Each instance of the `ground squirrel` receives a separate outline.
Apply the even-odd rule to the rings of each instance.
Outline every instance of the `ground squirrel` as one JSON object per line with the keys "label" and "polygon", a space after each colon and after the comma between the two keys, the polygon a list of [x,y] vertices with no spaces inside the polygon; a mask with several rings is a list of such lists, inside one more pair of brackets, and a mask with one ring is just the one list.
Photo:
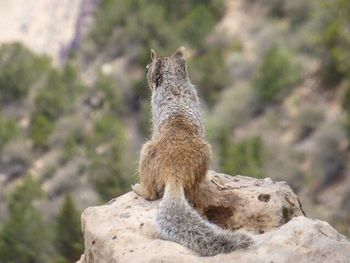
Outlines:
{"label": "ground squirrel", "polygon": [[156,226],[161,238],[176,242],[198,252],[201,256],[208,256],[230,252],[236,249],[247,247],[253,242],[247,234],[225,230],[203,219],[190,205],[186,199],[190,200],[196,195],[199,185],[205,178],[211,158],[211,149],[204,137],[204,130],[199,108],[199,102],[196,90],[189,80],[184,53],[184,48],[179,48],[173,55],[168,57],[158,58],[155,51],[151,50],[151,57],[152,61],[146,68],[147,81],[152,93],[153,132],[152,137],[143,147],[140,155],[139,168],[140,183],[133,186],[134,191],[148,200],[159,199],[161,191],[165,191],[156,217]]}

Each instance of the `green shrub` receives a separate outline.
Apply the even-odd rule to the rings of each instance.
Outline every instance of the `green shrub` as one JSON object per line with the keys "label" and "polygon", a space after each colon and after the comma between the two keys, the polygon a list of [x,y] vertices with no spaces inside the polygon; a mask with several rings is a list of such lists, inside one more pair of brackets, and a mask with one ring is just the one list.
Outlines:
{"label": "green shrub", "polygon": [[55,70],[51,70],[49,73],[47,82],[45,83],[46,85],[40,90],[35,99],[36,108],[35,110],[35,114],[39,114],[43,116],[52,121],[56,119],[64,113],[68,104],[67,99],[65,95],[66,91],[61,79],[59,72]]}
{"label": "green shrub", "polygon": [[36,95],[35,100],[35,104],[36,106],[32,117],[31,128],[31,136],[35,145],[39,146],[43,146],[47,144],[47,141],[53,130],[55,120],[67,113],[71,110],[78,95],[83,89],[83,85],[74,66],[68,62],[61,71],[51,68],[47,74],[46,81],[41,85],[43,85]]}
{"label": "green shrub", "polygon": [[80,81],[78,77],[77,72],[73,66],[68,64],[61,70],[63,71],[58,71],[54,69],[50,70],[48,74],[47,79],[44,85],[40,90],[37,95],[35,99],[36,108],[34,114],[42,115],[49,119],[53,121],[62,115],[68,112],[72,107],[75,100],[77,96],[83,88],[83,86]]}
{"label": "green shrub", "polygon": [[[210,12],[216,20],[222,16],[224,8],[223,0],[207,0],[203,1],[193,0],[168,1],[152,0],[145,2],[141,0],[131,0],[127,1],[117,0],[103,0],[100,5],[95,17],[95,26],[92,31],[90,37],[99,47],[103,47],[113,35],[113,31],[119,28],[123,28],[125,32],[123,36],[128,37],[132,35],[137,38],[139,33],[139,38],[149,41],[156,42],[161,40],[168,41],[167,39],[157,39],[155,36],[161,32],[163,28],[168,28],[178,22],[199,6],[203,6],[206,10],[203,8],[199,9],[196,13],[201,10],[207,13]],[[195,16],[192,22],[188,19],[189,25],[194,26],[196,22],[205,23],[208,16],[204,16],[200,21],[198,15]],[[173,29],[166,33],[168,38],[175,33]],[[138,26],[137,32],[130,27],[131,23]]]}
{"label": "green shrub", "polygon": [[95,88],[103,93],[104,97],[104,102],[110,110],[114,113],[118,114],[122,114],[124,110],[123,107],[122,98],[122,94],[120,89],[116,84],[116,83],[112,78],[112,77],[101,74],[100,73],[99,77],[95,83]]}
{"label": "green shrub", "polygon": [[13,119],[9,119],[3,118],[0,114],[0,149],[1,151],[2,147],[14,138],[19,135],[20,131],[20,130],[16,123]]}
{"label": "green shrub", "polygon": [[37,55],[19,43],[14,43],[12,44],[3,44],[0,48],[0,94],[1,92],[0,101],[0,105],[11,102],[12,101],[21,99],[26,96],[28,92],[32,87],[40,78],[49,66],[49,60],[45,57]]}
{"label": "green shrub", "polygon": [[223,131],[221,135],[220,141],[221,153],[221,167],[223,170],[223,172],[233,175],[237,175],[237,174],[256,177],[257,178],[262,178],[264,174],[264,147],[262,139],[259,137],[254,137],[237,142],[232,142],[227,131]]}
{"label": "green shrub", "polygon": [[54,123],[49,119],[45,116],[41,115],[37,115],[32,121],[31,128],[31,132],[30,136],[33,141],[34,145],[37,146],[42,147],[47,145],[49,137],[54,129]]}
{"label": "green shrub", "polygon": [[[130,44],[133,48],[131,54],[138,64],[144,66],[149,60],[149,49],[152,48],[162,54],[173,50],[186,40],[190,45],[195,47],[203,45],[202,41],[209,32],[217,20],[223,15],[223,0],[209,0],[201,1],[193,0],[189,1],[181,0],[179,2],[169,1],[152,0],[147,2],[140,0],[123,1],[119,0],[103,0],[95,16],[95,26],[92,30],[88,39],[96,49],[91,51],[96,53],[102,48],[108,47],[109,51],[116,55],[122,53],[130,52]],[[118,42],[118,48],[115,48],[115,42]],[[95,56],[92,54],[85,54],[88,56]],[[181,36],[177,35],[180,31]]]}
{"label": "green shrub", "polygon": [[331,2],[320,0],[321,5],[323,9],[322,18],[323,20],[320,29],[320,42],[322,49],[321,60],[322,58],[322,69],[321,76],[325,85],[327,86],[331,86],[337,83],[344,78],[350,78],[350,40],[348,36],[348,33],[350,25],[350,2],[346,0],[336,0]]}
{"label": "green shrub", "polygon": [[69,136],[66,140],[63,146],[63,152],[62,161],[65,162],[66,162],[72,158],[77,151],[78,144],[77,142],[77,138],[74,136]]}
{"label": "green shrub", "polygon": [[63,84],[64,84],[67,95],[68,101],[72,104],[75,100],[78,95],[85,89],[85,85],[83,83],[80,75],[78,66],[71,61],[68,61],[63,67],[60,72]]}
{"label": "green shrub", "polygon": [[49,232],[42,219],[40,212],[33,204],[34,201],[41,197],[42,193],[38,182],[28,175],[21,184],[17,186],[15,190],[11,194],[8,201],[9,217],[2,227],[0,233],[0,262],[19,262],[27,263],[36,262],[41,263],[50,262],[50,255],[52,254],[52,250],[50,246]]}
{"label": "green shrub", "polygon": [[89,156],[91,164],[89,171],[89,175],[90,181],[95,189],[99,194],[103,201],[107,201],[114,197],[124,193],[129,186],[129,181],[123,176],[127,173],[125,165],[126,150],[125,145],[125,136],[123,128],[116,116],[109,116],[101,116],[95,123],[94,127],[94,131],[89,141]]}
{"label": "green shrub", "polygon": [[152,4],[149,4],[142,2],[139,7],[138,13],[133,17],[129,16],[124,30],[123,42],[123,46],[127,48],[132,44],[134,48],[134,56],[136,61],[140,66],[144,67],[150,60],[149,50],[152,48],[156,50],[160,54],[175,50],[175,48],[179,46],[179,39],[175,31],[166,19],[164,9],[160,6]]}
{"label": "green shrub", "polygon": [[205,38],[212,30],[216,22],[216,20],[209,8],[204,5],[198,5],[192,9],[178,24],[178,28],[179,34],[185,41],[194,47],[199,48],[205,45]]}
{"label": "green shrub", "polygon": [[213,105],[217,99],[219,95],[221,90],[223,90],[228,81],[228,74],[224,60],[222,52],[218,49],[213,48],[209,50],[205,53],[193,58],[193,60],[189,61],[189,73],[194,84],[198,86],[198,90],[201,95],[209,105]]}
{"label": "green shrub", "polygon": [[88,138],[90,130],[86,128],[87,126],[83,116],[79,114],[70,116],[62,121],[56,126],[55,131],[50,140],[53,145],[62,146],[62,153],[60,161],[60,165],[64,164],[69,161],[78,157],[82,156],[86,153],[85,148],[89,143],[89,139]]}
{"label": "green shrub", "polygon": [[152,3],[159,5],[163,7],[166,13],[166,17],[170,19],[171,22],[175,22],[180,20],[190,12],[198,6],[201,5],[205,6],[212,12],[216,19],[220,18],[223,14],[224,10],[224,1],[220,0],[186,0],[170,1],[156,0],[152,0]]}
{"label": "green shrub", "polygon": [[165,15],[163,5],[154,4],[152,1],[146,2],[138,0],[125,1],[117,0],[106,0],[101,3],[100,7],[96,13],[96,21],[95,26],[92,30],[89,39],[95,46],[95,53],[106,46],[114,48],[113,42],[118,42],[118,52],[128,52],[131,44],[133,48],[132,56],[136,59],[138,63],[143,65],[148,62],[149,56],[149,49],[153,48],[160,52],[169,47],[174,48],[176,41],[176,37],[172,31],[170,24]]}
{"label": "green shrub", "polygon": [[73,199],[70,195],[66,195],[61,209],[57,218],[56,227],[56,247],[59,254],[62,258],[68,262],[76,262],[80,257],[83,252],[84,245],[83,242],[83,238],[81,230],[80,218],[80,214],[77,210]]}
{"label": "green shrub", "polygon": [[109,38],[112,34],[114,29],[118,26],[125,26],[127,17],[125,14],[133,15],[139,4],[139,0],[131,0],[127,1],[119,0],[103,0],[100,4],[98,9],[95,15],[95,25],[91,33],[90,38],[95,42],[97,46],[102,48],[107,42]]}
{"label": "green shrub", "polygon": [[301,78],[300,73],[300,67],[294,62],[293,57],[284,50],[278,47],[274,47],[269,49],[263,59],[262,63],[259,68],[256,76],[254,80],[254,85],[256,88],[260,98],[263,103],[269,103],[274,102],[281,98],[284,93],[292,88]]}

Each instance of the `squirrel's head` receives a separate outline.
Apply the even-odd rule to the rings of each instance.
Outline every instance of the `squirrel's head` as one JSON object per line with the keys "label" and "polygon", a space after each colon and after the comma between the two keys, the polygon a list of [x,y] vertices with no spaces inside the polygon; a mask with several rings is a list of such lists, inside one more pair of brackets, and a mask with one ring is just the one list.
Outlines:
{"label": "squirrel's head", "polygon": [[187,74],[186,61],[184,57],[185,48],[181,47],[176,50],[174,54],[168,57],[164,57],[158,58],[156,52],[151,48],[151,63],[146,66],[146,73],[148,84],[151,90],[154,91],[165,81],[171,82],[172,81],[179,81],[188,79]]}

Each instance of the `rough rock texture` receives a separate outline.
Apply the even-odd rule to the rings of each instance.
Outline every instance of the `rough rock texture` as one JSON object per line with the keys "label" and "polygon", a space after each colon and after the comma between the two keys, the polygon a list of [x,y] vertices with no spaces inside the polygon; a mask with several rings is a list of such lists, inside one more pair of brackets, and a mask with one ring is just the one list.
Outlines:
{"label": "rough rock texture", "polygon": [[259,180],[241,176],[232,177],[227,175],[210,172],[209,180],[201,186],[199,198],[196,202],[199,211],[211,221],[231,229],[243,228],[254,232],[255,244],[248,249],[239,250],[228,254],[222,254],[212,257],[199,257],[192,251],[178,244],[168,241],[160,240],[154,228],[155,216],[159,201],[149,202],[131,192],[111,201],[106,205],[86,209],[82,215],[82,225],[85,241],[85,251],[79,262],[83,263],[112,262],[275,262],[349,262],[350,256],[350,242],[327,223],[318,220],[314,220],[304,217],[297,198],[288,185],[282,182],[275,183],[270,179]]}
{"label": "rough rock texture", "polygon": [[50,55],[56,62],[60,62],[67,57],[70,48],[75,47],[81,39],[82,35],[87,31],[92,19],[92,13],[100,0],[17,0],[0,0],[0,43],[4,43],[16,41],[20,41],[37,52]]}
{"label": "rough rock texture", "polygon": [[242,176],[232,176],[209,171],[208,181],[204,182],[200,187],[198,198],[195,202],[195,206],[199,212],[211,221],[225,228],[233,229],[243,229],[260,233],[282,225],[287,222],[292,218],[303,214],[298,198],[289,186],[284,182],[274,182],[269,178],[263,179],[259,179]]}

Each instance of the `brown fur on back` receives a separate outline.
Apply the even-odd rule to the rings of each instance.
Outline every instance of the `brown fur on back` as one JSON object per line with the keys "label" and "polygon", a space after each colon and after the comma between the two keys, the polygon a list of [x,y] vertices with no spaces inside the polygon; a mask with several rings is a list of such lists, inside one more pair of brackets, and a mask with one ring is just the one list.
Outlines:
{"label": "brown fur on back", "polygon": [[155,199],[159,197],[159,193],[163,190],[166,183],[171,179],[176,179],[183,187],[185,191],[185,195],[190,199],[196,195],[199,184],[205,177],[209,165],[211,153],[209,144],[199,135],[197,129],[182,116],[176,116],[165,124],[161,129],[158,136],[145,144],[141,154],[139,173],[141,184],[145,187],[150,199]]}

